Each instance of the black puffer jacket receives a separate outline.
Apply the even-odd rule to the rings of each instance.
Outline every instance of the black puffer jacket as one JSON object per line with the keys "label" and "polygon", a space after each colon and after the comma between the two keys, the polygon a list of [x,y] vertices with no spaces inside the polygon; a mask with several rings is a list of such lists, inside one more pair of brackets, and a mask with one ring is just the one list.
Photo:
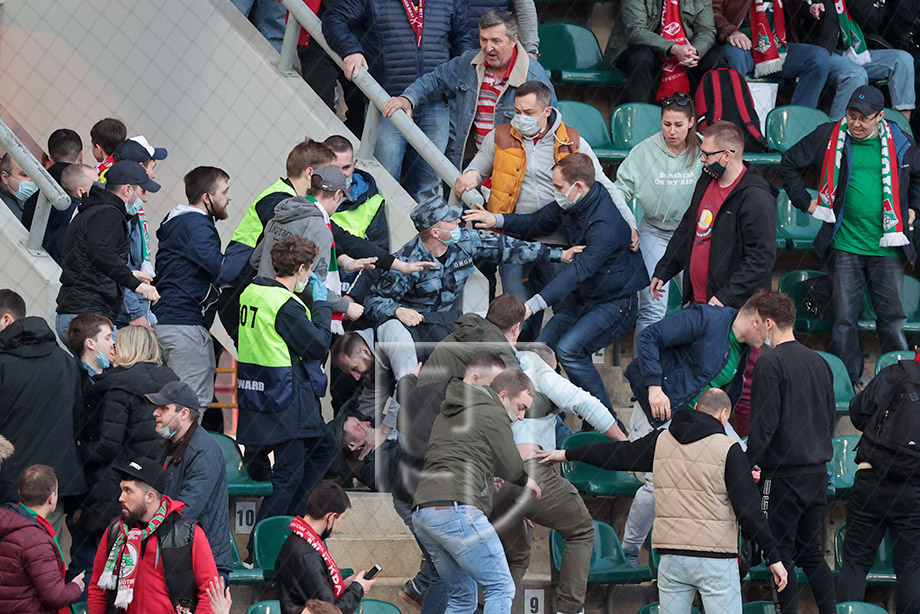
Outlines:
{"label": "black puffer jacket", "polygon": [[363,587],[357,582],[353,582],[337,600],[334,596],[334,587],[326,565],[321,556],[308,542],[291,532],[284,543],[277,558],[275,568],[277,572],[276,580],[280,594],[281,614],[301,614],[308,600],[315,599],[332,604],[341,610],[343,614],[354,614],[364,594]]}
{"label": "black puffer jacket", "polygon": [[57,298],[57,312],[62,314],[97,313],[115,320],[121,308],[124,287],[134,291],[140,283],[128,267],[129,235],[125,203],[116,195],[98,186],[93,186],[67,230],[64,240],[62,259],[61,288]]}
{"label": "black puffer jacket", "polygon": [[97,405],[89,410],[89,420],[99,424],[99,439],[81,444],[80,451],[87,477],[92,485],[83,505],[80,523],[87,531],[102,532],[118,511],[119,478],[111,468],[115,463],[123,463],[138,458],[158,458],[164,440],[157,436],[152,404],[144,399],[144,395],[159,391],[166,383],[180,379],[169,367],[143,362],[129,368],[115,367],[98,376],[93,391],[97,398]]}
{"label": "black puffer jacket", "polygon": [[365,57],[371,73],[391,96],[397,96],[418,78],[445,62],[471,48],[472,33],[467,29],[467,2],[463,0],[430,0],[425,3],[423,34],[419,47],[401,0],[337,0],[323,15],[323,33],[330,46],[343,57],[355,53],[362,53]]}
{"label": "black puffer jacket", "polygon": [[57,345],[55,333],[41,317],[28,317],[15,321],[0,332],[0,431],[15,447],[15,453],[0,466],[0,501],[18,501],[18,483],[21,473],[32,464],[44,464],[53,467],[59,481],[59,493],[62,497],[83,494],[87,488],[74,439],[74,423],[82,420],[83,407],[78,363]]}

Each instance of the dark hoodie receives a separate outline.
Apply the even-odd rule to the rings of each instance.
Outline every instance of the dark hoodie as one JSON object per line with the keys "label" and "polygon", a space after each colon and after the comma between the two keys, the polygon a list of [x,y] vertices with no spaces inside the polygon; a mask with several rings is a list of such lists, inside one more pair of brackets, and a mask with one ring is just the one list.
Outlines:
{"label": "dark hoodie", "polygon": [[492,511],[493,475],[520,486],[526,485],[527,477],[522,460],[514,443],[509,416],[494,390],[469,385],[460,380],[452,380],[448,386],[440,415],[435,419],[425,459],[423,472],[416,491],[413,505],[455,501],[461,504],[478,507],[487,516]]}
{"label": "dark hoodie", "polygon": [[468,360],[475,354],[482,351],[491,351],[500,355],[508,368],[520,368],[513,348],[503,333],[494,324],[474,313],[461,315],[454,323],[453,332],[438,344],[419,373],[418,386],[425,386],[432,383],[445,381],[453,377],[463,378]]}
{"label": "dark hoodie", "polygon": [[135,291],[140,283],[128,266],[129,243],[128,218],[124,201],[118,196],[95,184],[67,229],[64,240],[62,258],[61,288],[57,298],[57,314],[99,313],[115,320],[122,306],[124,288]]}
{"label": "dark hoodie", "polygon": [[[725,466],[725,481],[729,498],[736,517],[744,533],[751,536],[764,551],[769,565],[780,560],[774,538],[760,509],[760,495],[751,474],[746,456],[740,445],[736,443],[728,451]],[[566,451],[566,460],[580,461],[609,470],[652,472],[657,440],[663,429],[658,429],[633,442],[605,442],[577,447]],[[715,434],[724,434],[724,427],[719,420],[703,412],[694,410],[675,413],[668,430],[680,444],[690,444]],[[692,556],[724,557],[724,554],[689,551],[661,551],[665,553]]]}
{"label": "dark hoodie", "polygon": [[74,436],[74,424],[82,422],[83,407],[79,366],[66,352],[57,345],[55,334],[41,317],[26,317],[11,324],[0,332],[0,431],[15,447],[15,454],[0,466],[0,498],[5,502],[18,500],[18,483],[21,473],[32,464],[45,464],[54,468],[59,480],[59,494],[63,496],[84,494],[87,487],[77,452]]}

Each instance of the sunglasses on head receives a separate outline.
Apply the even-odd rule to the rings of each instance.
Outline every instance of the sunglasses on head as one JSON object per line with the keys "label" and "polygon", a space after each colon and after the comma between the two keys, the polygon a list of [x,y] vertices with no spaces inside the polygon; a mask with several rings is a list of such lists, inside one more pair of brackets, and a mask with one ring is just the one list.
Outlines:
{"label": "sunglasses on head", "polygon": [[676,105],[681,107],[686,106],[690,104],[690,97],[686,94],[681,93],[675,95],[664,98],[661,102],[661,106],[667,106]]}

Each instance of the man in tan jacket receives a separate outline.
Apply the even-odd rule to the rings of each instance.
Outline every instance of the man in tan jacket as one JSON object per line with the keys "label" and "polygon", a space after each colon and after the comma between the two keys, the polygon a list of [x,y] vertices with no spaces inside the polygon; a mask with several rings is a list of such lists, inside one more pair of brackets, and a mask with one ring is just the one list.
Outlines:
{"label": "man in tan jacket", "polygon": [[573,449],[542,452],[543,462],[581,461],[610,470],[650,471],[654,468],[656,487],[656,520],[653,535],[653,546],[661,556],[658,581],[660,606],[663,613],[689,612],[696,591],[700,591],[705,611],[741,614],[741,599],[738,560],[738,524],[763,550],[778,591],[785,589],[788,574],[778,555],[776,544],[760,508],[760,497],[745,455],[739,444],[725,434],[724,428],[732,414],[728,394],[714,387],[701,394],[694,410],[675,413],[668,429],[656,430],[634,442],[605,442]]}

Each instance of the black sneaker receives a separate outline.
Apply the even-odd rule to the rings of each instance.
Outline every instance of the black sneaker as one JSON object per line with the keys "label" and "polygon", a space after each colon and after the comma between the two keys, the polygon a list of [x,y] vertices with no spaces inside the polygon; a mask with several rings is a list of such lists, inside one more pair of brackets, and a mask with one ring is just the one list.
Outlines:
{"label": "black sneaker", "polygon": [[421,606],[424,596],[415,585],[413,580],[408,580],[398,592],[399,596],[405,601],[416,608],[421,610]]}

